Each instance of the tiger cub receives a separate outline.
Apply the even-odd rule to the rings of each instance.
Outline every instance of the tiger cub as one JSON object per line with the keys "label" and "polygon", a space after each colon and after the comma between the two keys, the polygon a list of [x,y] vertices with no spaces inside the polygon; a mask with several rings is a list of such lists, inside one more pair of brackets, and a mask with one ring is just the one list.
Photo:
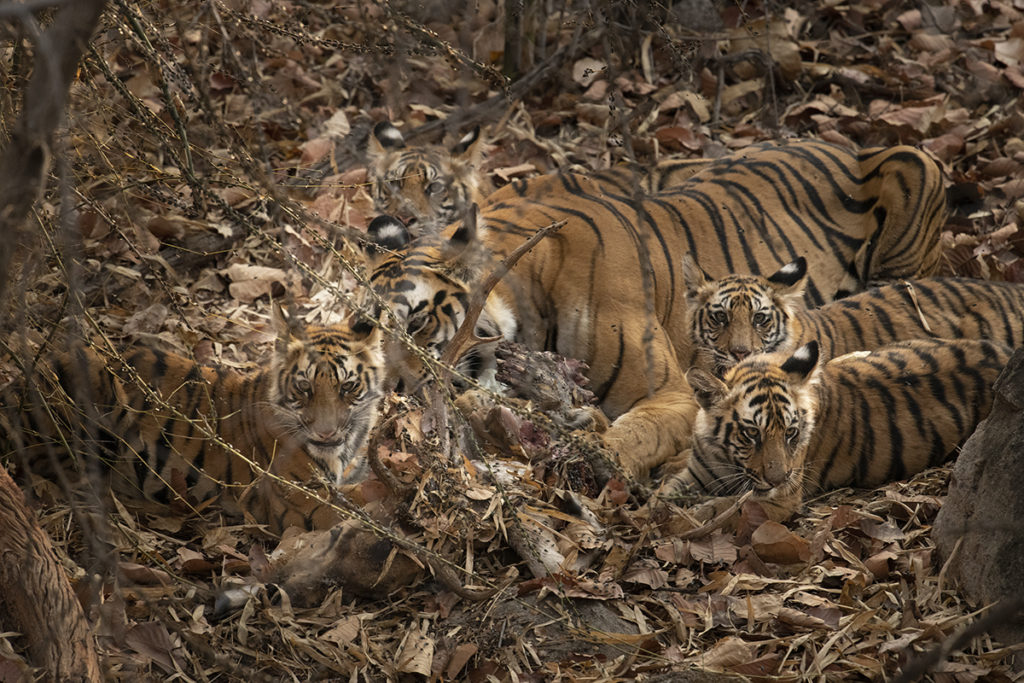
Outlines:
{"label": "tiger cub", "polygon": [[[722,379],[695,367],[685,375],[700,404],[693,430],[693,443],[685,469],[662,486],[664,491],[686,487],[692,492],[731,497],[751,492],[773,519],[784,519],[798,511],[806,496],[845,486],[872,486],[907,477],[944,462],[986,416],[992,401],[992,386],[1014,349],[1006,345],[980,340],[923,339],[892,344],[873,351],[853,353],[820,363],[817,342],[808,342],[792,353],[755,354],[729,370]],[[721,508],[729,499],[718,499]]]}
{"label": "tiger cub", "polygon": [[469,205],[480,202],[493,189],[489,181],[479,169],[482,154],[483,140],[478,126],[465,135],[449,150],[438,144],[408,147],[402,134],[390,121],[377,123],[369,137],[367,149],[368,177],[375,208],[379,213],[395,215],[414,230],[415,235],[434,234],[459,218]]}
{"label": "tiger cub", "polygon": [[49,461],[68,467],[70,455],[88,474],[92,447],[110,471],[112,487],[120,495],[166,503],[176,499],[193,504],[220,495],[223,509],[231,516],[246,515],[278,534],[288,527],[325,528],[340,520],[330,506],[312,499],[291,482],[322,492],[367,475],[365,449],[383,391],[383,362],[379,332],[371,325],[304,328],[278,308],[273,317],[278,338],[268,367],[245,376],[225,367],[202,366],[187,358],[148,348],[138,348],[110,361],[94,349],[81,347],[45,360],[34,372],[32,383],[20,398],[8,390],[0,406],[16,426],[19,421],[11,412],[20,411],[22,429],[9,429],[4,441],[30,470],[46,469]]}
{"label": "tiger cub", "polygon": [[894,341],[931,337],[986,339],[1015,347],[1024,342],[1024,285],[962,278],[926,278],[890,283],[829,303],[817,309],[808,309],[803,296],[807,275],[806,260],[802,257],[788,264],[769,277],[734,275],[711,281],[688,256],[682,265],[690,315],[689,328],[692,344],[692,364],[720,375],[752,353],[792,350],[804,343],[815,339],[824,358],[834,358],[853,351],[873,349]]}
{"label": "tiger cub", "polygon": [[641,478],[688,446],[697,405],[683,377],[689,356],[688,310],[679,286],[681,258],[689,252],[715,271],[771,272],[801,253],[811,258],[807,298],[817,304],[874,279],[930,274],[938,263],[940,247],[937,237],[946,213],[940,169],[925,155],[909,147],[867,149],[856,152],[821,142],[807,141],[778,146],[758,146],[708,164],[697,176],[673,189],[640,197],[610,192],[607,187],[576,174],[551,174],[509,184],[489,196],[479,213],[480,225],[457,221],[440,235],[413,240],[398,239],[402,231],[387,228],[382,234],[386,243],[369,261],[373,286],[407,331],[436,349],[444,348],[464,320],[487,275],[540,228],[561,226],[526,253],[490,292],[480,322],[497,335],[539,351],[551,351],[583,361],[602,411],[613,422],[601,439],[628,475]]}
{"label": "tiger cub", "polygon": [[819,347],[813,340],[790,353],[756,354],[734,366],[720,379],[700,368],[691,368],[686,375],[700,405],[687,466],[667,488],[681,484],[699,492],[721,495],[738,495],[750,490],[772,518],[785,519],[799,508],[806,495],[846,486],[872,487],[909,476],[945,461],[986,415],[992,402],[992,386],[1013,350],[1006,345],[980,340],[934,340],[908,341],[819,363]]}

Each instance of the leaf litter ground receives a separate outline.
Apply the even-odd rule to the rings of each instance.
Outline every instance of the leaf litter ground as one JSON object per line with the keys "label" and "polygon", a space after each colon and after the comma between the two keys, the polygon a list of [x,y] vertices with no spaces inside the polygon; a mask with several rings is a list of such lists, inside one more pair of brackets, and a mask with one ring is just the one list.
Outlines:
{"label": "leaf litter ground", "polygon": [[[555,168],[600,169],[633,156],[643,162],[665,154],[710,158],[764,139],[809,135],[851,145],[914,143],[932,152],[945,168],[955,211],[943,235],[949,273],[1019,281],[1024,116],[1020,110],[1023,14],[1013,2],[800,4],[793,7],[687,2],[632,13],[581,3],[525,18],[547,27],[522,69],[537,78],[495,88],[503,43],[501,11],[489,2],[431,6],[360,4],[341,6],[255,0],[174,10],[160,3],[113,4],[73,89],[64,166],[36,211],[49,256],[24,262],[16,274],[23,294],[10,304],[27,332],[44,335],[67,316],[121,348],[133,342],[157,344],[208,361],[251,370],[268,353],[268,298],[294,297],[311,321],[332,320],[345,313],[344,293],[357,290],[359,254],[346,242],[374,216],[362,156],[363,139],[374,122],[389,117],[431,138],[482,123],[491,144],[483,171],[496,183]],[[597,495],[569,427],[551,438],[530,418],[506,409],[485,410],[483,446],[493,465],[437,459],[438,435],[421,425],[422,405],[395,397],[391,409],[400,416],[381,438],[383,458],[399,479],[417,484],[408,508],[422,542],[504,590],[488,601],[471,604],[429,579],[384,600],[367,601],[333,588],[318,607],[297,608],[288,597],[258,588],[240,611],[218,622],[210,615],[216,589],[232,581],[251,586],[276,541],[254,525],[224,525],[212,507],[203,518],[117,500],[102,514],[104,534],[86,532],[53,486],[37,483],[34,498],[94,624],[111,678],[293,679],[651,680],[732,676],[780,680],[893,678],[909,657],[942,643],[986,606],[968,605],[945,579],[927,535],[949,477],[945,467],[871,492],[839,491],[814,501],[786,525],[765,521],[755,506],[744,506],[733,525],[694,534],[682,519],[654,521],[620,490]],[[983,637],[949,656],[931,676],[942,681],[1009,680],[1012,648]],[[21,668],[16,637],[0,636],[0,673],[8,677]],[[11,61],[3,109],[9,116],[22,75]],[[565,564],[549,578],[532,578],[545,561]],[[82,236],[81,252],[68,251],[67,228]],[[61,193],[69,190],[76,208],[61,214]],[[16,371],[5,356],[0,371],[5,379]]]}

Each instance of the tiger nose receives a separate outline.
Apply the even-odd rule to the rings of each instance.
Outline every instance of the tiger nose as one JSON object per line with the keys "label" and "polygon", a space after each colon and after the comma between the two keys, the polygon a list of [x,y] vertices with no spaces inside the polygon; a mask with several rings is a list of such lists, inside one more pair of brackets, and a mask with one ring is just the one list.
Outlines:
{"label": "tiger nose", "polygon": [[780,463],[773,461],[765,467],[764,477],[768,484],[772,486],[777,486],[783,483],[788,479],[789,473]]}
{"label": "tiger nose", "polygon": [[731,353],[736,359],[740,361],[749,356],[751,352],[749,348],[745,347],[735,347],[731,349]]}
{"label": "tiger nose", "polygon": [[339,429],[335,427],[330,428],[314,429],[313,432],[315,439],[321,441],[326,441],[330,440],[338,434]]}

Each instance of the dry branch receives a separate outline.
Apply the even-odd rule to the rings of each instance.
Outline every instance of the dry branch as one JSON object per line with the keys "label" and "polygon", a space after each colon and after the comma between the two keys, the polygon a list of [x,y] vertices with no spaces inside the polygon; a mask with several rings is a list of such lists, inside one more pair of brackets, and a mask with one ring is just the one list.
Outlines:
{"label": "dry branch", "polygon": [[995,604],[985,616],[951,636],[930,650],[910,660],[898,677],[894,679],[894,683],[910,683],[921,679],[936,667],[948,659],[951,653],[967,646],[972,640],[989,632],[995,627],[1019,618],[1024,611],[1024,598],[1017,597],[1004,600]]}
{"label": "dry branch", "polygon": [[68,91],[81,56],[96,26],[105,5],[104,0],[81,0],[61,7],[50,28],[37,38],[35,71],[26,89],[22,113],[11,139],[0,160],[0,177],[5,178],[0,190],[0,295],[6,288],[13,252],[17,243],[16,236],[45,184],[45,177],[49,169],[51,140],[64,114]]}
{"label": "dry branch", "polygon": [[[464,320],[447,346],[441,358],[441,366],[452,367],[464,352],[477,345],[498,341],[492,338],[483,339],[476,336],[475,329],[477,321],[492,290],[523,256],[544,238],[563,227],[566,221],[562,220],[542,227],[506,257],[488,276],[474,292]],[[469,219],[475,224],[477,209],[474,205]]]}
{"label": "dry branch", "polygon": [[[100,671],[96,651],[82,610],[55,555],[51,543],[25,505],[24,499],[6,471],[0,466],[0,592],[4,630],[17,630],[25,636],[33,663],[55,680],[100,680]],[[50,148],[53,135],[64,115],[67,94],[82,54],[104,9],[104,0],[81,0],[60,7],[50,27],[36,38],[34,73],[26,88],[21,116],[0,161],[0,176],[5,179],[0,191],[0,295],[7,289],[12,258],[23,223],[44,186],[50,165]],[[31,29],[35,22],[25,19]]]}

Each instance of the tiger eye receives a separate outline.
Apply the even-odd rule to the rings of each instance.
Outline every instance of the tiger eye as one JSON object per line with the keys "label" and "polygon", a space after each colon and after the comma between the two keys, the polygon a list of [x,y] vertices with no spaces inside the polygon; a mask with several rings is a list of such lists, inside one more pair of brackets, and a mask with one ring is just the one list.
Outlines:
{"label": "tiger eye", "polygon": [[308,396],[311,394],[312,386],[308,379],[304,377],[296,377],[293,383],[295,390],[303,396]]}

